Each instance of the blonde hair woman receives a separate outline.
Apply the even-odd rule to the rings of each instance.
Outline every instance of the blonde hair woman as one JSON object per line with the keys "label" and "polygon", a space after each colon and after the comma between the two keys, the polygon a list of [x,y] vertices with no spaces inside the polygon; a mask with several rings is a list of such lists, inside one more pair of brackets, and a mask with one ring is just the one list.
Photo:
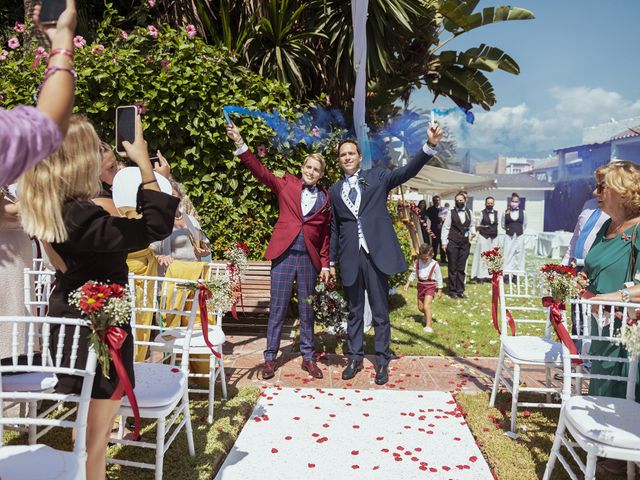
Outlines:
{"label": "blonde hair woman", "polygon": [[[100,142],[92,125],[85,117],[75,115],[71,118],[69,130],[61,149],[24,174],[19,184],[21,195],[20,210],[24,231],[50,244],[48,249],[52,262],[56,268],[56,286],[50,297],[49,316],[78,317],[81,313],[68,304],[68,294],[90,280],[126,285],[128,271],[126,261],[128,252],[144,248],[153,241],[162,239],[171,233],[174,214],[179,202],[171,196],[160,192],[148,155],[139,115],[136,120],[136,137],[133,144],[123,142],[128,156],[140,169],[142,181],[138,197],[138,209],[142,214],[138,220],[111,216],[99,206],[90,201],[100,190]],[[121,400],[118,375],[112,364],[108,379],[103,376],[99,367],[96,371],[88,420],[87,443],[87,480],[101,480],[105,478],[105,458],[109,435]],[[133,342],[130,325],[126,325],[127,337],[121,351],[127,372],[133,383]],[[76,379],[60,376],[56,389],[62,393],[78,392],[80,386]],[[88,329],[81,334],[82,353],[78,352],[79,362],[83,363],[87,348]],[[57,344],[57,332],[52,330],[52,346]]]}

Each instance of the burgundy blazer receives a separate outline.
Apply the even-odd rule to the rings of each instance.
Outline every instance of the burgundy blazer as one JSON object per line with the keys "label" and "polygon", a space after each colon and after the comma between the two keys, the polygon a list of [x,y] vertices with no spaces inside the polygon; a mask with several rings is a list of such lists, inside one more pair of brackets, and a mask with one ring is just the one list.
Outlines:
{"label": "burgundy blazer", "polygon": [[305,221],[301,209],[301,199],[303,180],[287,172],[283,177],[278,177],[262,164],[250,150],[239,156],[242,164],[246,166],[259,181],[268,187],[276,194],[279,204],[279,216],[275,226],[265,254],[266,259],[273,260],[279,257],[290,247],[302,228],[304,235],[306,248],[315,269],[319,272],[323,268],[329,268],[329,239],[331,212],[328,193],[325,189],[326,200],[324,206]]}

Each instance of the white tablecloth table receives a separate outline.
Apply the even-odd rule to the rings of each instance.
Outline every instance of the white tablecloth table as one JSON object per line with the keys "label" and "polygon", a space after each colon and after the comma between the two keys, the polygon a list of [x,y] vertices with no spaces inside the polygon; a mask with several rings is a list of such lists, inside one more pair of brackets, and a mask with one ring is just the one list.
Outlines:
{"label": "white tablecloth table", "polygon": [[572,236],[572,232],[558,231],[554,232],[542,232],[538,233],[536,247],[536,254],[539,256],[551,258],[562,258],[566,251],[570,243]]}

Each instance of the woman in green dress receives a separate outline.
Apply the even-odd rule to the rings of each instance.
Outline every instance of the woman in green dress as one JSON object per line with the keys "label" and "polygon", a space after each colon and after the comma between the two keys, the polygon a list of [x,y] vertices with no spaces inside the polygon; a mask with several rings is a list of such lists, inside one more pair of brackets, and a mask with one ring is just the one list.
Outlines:
{"label": "woman in green dress", "polygon": [[[622,301],[626,282],[640,283],[640,261],[636,262],[632,269],[631,253],[636,260],[640,252],[640,230],[637,226],[640,222],[640,166],[628,161],[611,162],[595,171],[596,186],[594,193],[600,208],[611,217],[603,225],[585,259],[585,270],[590,282],[589,291],[596,295],[592,300],[607,301]],[[594,395],[624,398],[626,393],[626,386],[624,382],[606,380],[590,379],[589,394]],[[620,345],[606,341],[593,341],[589,351],[591,355],[626,357],[626,352]],[[618,362],[592,361],[592,374],[627,375],[628,365]],[[636,387],[636,399],[640,401],[640,381]],[[591,327],[593,332],[597,331],[597,324],[593,318]],[[603,335],[608,335],[611,324],[603,328]],[[613,322],[614,328],[619,328],[621,320],[617,319]],[[634,301],[640,300],[640,288],[638,288]]]}

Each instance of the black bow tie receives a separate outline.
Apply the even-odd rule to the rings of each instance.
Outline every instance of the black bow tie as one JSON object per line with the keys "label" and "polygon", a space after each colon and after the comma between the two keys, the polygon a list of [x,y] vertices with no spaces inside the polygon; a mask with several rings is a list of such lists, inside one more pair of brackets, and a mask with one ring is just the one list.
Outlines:
{"label": "black bow tie", "polygon": [[317,189],[317,187],[316,185],[312,185],[306,184],[303,183],[303,187],[302,185],[303,190],[305,189],[309,190],[310,193],[316,193]]}

